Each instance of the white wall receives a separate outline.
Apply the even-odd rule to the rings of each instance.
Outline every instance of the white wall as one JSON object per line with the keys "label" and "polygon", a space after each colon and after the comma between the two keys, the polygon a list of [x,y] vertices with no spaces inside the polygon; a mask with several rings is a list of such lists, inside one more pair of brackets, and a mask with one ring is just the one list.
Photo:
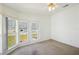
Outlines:
{"label": "white wall", "polygon": [[[40,29],[40,39],[38,41],[48,40],[50,37],[50,30],[51,26],[50,28],[51,23],[50,25],[50,19],[49,18],[51,17],[47,16],[43,16],[33,15],[30,14],[28,17],[28,14],[25,14],[21,12],[17,11],[6,6],[2,5],[2,12],[1,12],[3,15],[13,17],[18,20],[22,20],[29,21],[27,20],[31,21],[35,20],[33,21],[39,21]],[[3,43],[4,48],[3,46],[3,51],[5,51],[6,46],[5,44],[5,47]],[[6,43],[4,39],[3,42],[4,43]],[[5,35],[4,32],[3,34]]]}
{"label": "white wall", "polygon": [[2,16],[0,14],[0,53],[2,53]]}
{"label": "white wall", "polygon": [[[2,15],[0,14],[0,53],[2,53]],[[1,14],[2,8],[2,6],[0,4],[0,12]]]}
{"label": "white wall", "polygon": [[75,5],[71,7],[66,9],[67,10],[60,11],[62,12],[56,13],[56,14],[51,16],[51,25],[52,23],[51,28],[51,32],[52,30],[51,34],[51,38],[58,41],[71,45],[75,47],[78,47],[79,49],[79,6]]}
{"label": "white wall", "polygon": [[4,10],[3,14],[6,15],[13,17],[18,20],[21,20],[30,21],[30,22],[34,20],[35,21],[39,21],[40,28],[40,32],[41,38],[39,39],[44,40],[49,39],[50,35],[50,30],[51,26],[50,28],[51,23],[50,25],[50,18],[49,20],[50,17],[46,15],[47,16],[39,16],[34,14],[34,15],[29,14],[29,17],[28,14],[25,14],[21,12],[19,12],[6,6],[3,6],[3,12]]}

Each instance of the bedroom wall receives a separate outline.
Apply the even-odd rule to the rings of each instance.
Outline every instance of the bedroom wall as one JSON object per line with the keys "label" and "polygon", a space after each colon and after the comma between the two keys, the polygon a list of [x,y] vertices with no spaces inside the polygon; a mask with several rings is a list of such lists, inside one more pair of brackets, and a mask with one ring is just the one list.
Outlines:
{"label": "bedroom wall", "polygon": [[0,14],[0,53],[2,53],[2,16]]}
{"label": "bedroom wall", "polygon": [[23,20],[32,22],[33,21],[38,21],[40,24],[39,23],[40,27],[40,32],[41,38],[39,39],[43,40],[46,39],[44,40],[49,39],[50,35],[50,27],[51,29],[50,24],[51,26],[50,21],[50,17],[49,16],[45,16],[31,15],[31,13],[28,17],[28,14],[24,14],[21,12],[19,12],[6,6],[3,6],[3,12],[4,10],[3,14],[9,16],[16,18],[18,20]]}
{"label": "bedroom wall", "polygon": [[[18,20],[23,20],[32,22],[33,21],[38,21],[40,26],[40,39],[36,41],[40,42],[38,41],[48,40],[50,37],[50,30],[51,26],[50,28],[51,23],[50,25],[50,19],[49,18],[51,17],[47,16],[43,16],[33,15],[30,14],[28,17],[28,14],[25,14],[21,12],[17,11],[6,6],[2,5],[2,9],[1,14],[5,16],[9,16],[14,18]],[[6,48],[6,42],[7,41],[3,40],[3,51],[6,51],[7,46]],[[3,33],[3,36],[5,36],[5,33]],[[5,31],[4,28],[3,30]],[[4,22],[3,24],[5,24]],[[4,44],[5,42],[5,46]]]}
{"label": "bedroom wall", "polygon": [[68,44],[72,46],[77,47],[79,48],[79,5],[75,5],[62,11],[57,13],[56,14],[51,16],[51,32],[52,30],[51,34],[51,38],[60,42],[64,42],[62,43]]}

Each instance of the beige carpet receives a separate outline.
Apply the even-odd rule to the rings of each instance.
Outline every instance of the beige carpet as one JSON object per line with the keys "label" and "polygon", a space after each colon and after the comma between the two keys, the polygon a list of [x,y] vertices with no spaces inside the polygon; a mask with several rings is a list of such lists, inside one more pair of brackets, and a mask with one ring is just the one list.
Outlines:
{"label": "beige carpet", "polygon": [[48,41],[39,42],[41,43],[36,43],[31,45],[25,46],[18,48],[12,52],[8,54],[11,55],[75,55],[79,54],[79,48],[77,48],[70,46],[67,45],[53,40],[46,40]]}

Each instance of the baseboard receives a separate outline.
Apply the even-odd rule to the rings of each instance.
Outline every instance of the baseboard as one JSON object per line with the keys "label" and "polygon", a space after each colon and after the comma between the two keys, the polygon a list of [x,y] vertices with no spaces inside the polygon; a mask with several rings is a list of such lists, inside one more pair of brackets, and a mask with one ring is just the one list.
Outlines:
{"label": "baseboard", "polygon": [[2,50],[0,50],[0,55],[2,55]]}
{"label": "baseboard", "polygon": [[4,54],[6,55],[7,53],[7,55],[18,48],[24,46],[34,44],[40,42],[44,42],[42,41],[50,40],[48,39],[43,40],[45,39],[41,40],[37,40],[32,42],[28,42],[27,44],[27,42],[23,44],[19,43],[21,44],[19,44],[15,47],[7,51],[8,52]]}
{"label": "baseboard", "polygon": [[79,48],[79,47],[75,46],[71,44],[69,44],[65,42],[53,39],[50,39],[56,41],[60,43],[68,45],[72,47]]}
{"label": "baseboard", "polygon": [[38,40],[40,41],[37,40],[33,42],[23,43],[25,44],[19,44],[18,47],[27,46],[25,45],[30,45],[41,42],[48,40],[50,39],[46,39],[44,40]]}

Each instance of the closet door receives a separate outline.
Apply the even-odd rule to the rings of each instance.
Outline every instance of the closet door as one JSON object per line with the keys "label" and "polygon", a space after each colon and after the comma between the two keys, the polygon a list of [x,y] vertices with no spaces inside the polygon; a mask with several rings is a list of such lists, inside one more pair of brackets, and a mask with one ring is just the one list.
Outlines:
{"label": "closet door", "polygon": [[28,40],[28,26],[27,22],[21,22],[20,20],[19,25],[19,34],[20,42],[27,42]]}
{"label": "closet door", "polygon": [[8,49],[11,48],[16,45],[16,20],[12,19],[14,18],[7,17],[7,21],[8,25],[7,24],[8,28]]}

